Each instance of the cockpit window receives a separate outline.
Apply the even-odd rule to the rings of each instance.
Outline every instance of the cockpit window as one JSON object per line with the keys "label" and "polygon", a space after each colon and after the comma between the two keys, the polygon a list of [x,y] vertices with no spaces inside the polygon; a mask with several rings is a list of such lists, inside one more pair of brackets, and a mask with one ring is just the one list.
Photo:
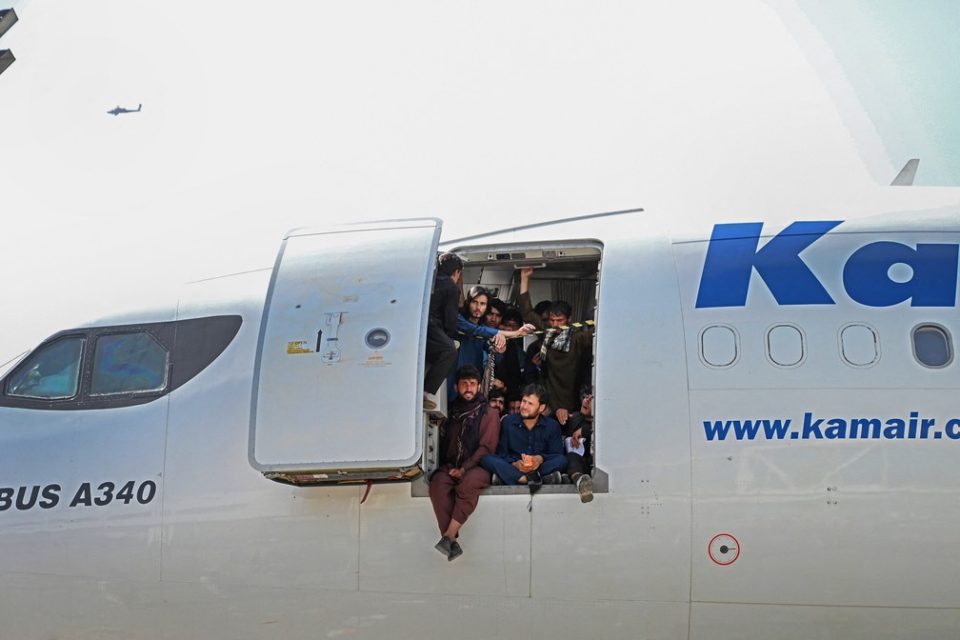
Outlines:
{"label": "cockpit window", "polygon": [[28,358],[8,381],[6,387],[6,394],[13,397],[30,398],[49,400],[69,399],[77,395],[79,384],[81,357],[85,340],[80,337],[68,337],[54,342],[40,349]]}
{"label": "cockpit window", "polygon": [[166,387],[169,353],[149,333],[142,332],[99,336],[96,342],[90,394],[94,396],[127,393],[141,393],[162,391]]}
{"label": "cockpit window", "polygon": [[71,329],[52,336],[0,379],[0,407],[63,411],[109,409],[150,403],[186,384],[213,363],[227,348],[238,334],[243,321],[239,315],[220,315],[163,322]]}

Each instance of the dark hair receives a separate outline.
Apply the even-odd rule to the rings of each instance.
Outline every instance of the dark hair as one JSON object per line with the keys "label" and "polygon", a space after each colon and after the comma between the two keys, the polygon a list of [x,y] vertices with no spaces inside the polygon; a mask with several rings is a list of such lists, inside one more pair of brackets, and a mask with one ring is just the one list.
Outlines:
{"label": "dark hair", "polygon": [[464,306],[461,311],[463,316],[469,319],[470,315],[470,303],[475,299],[481,295],[486,296],[489,307],[490,301],[493,297],[484,287],[477,285],[470,288],[465,298]]}
{"label": "dark hair", "polygon": [[532,384],[525,386],[522,392],[523,397],[534,395],[538,397],[540,404],[549,404],[549,398],[546,390],[541,384]]}
{"label": "dark hair", "polygon": [[497,298],[488,298],[488,311],[492,308],[497,310],[502,317],[507,309],[507,305],[501,300]]}
{"label": "dark hair", "polygon": [[534,308],[535,314],[542,315],[547,312],[550,308],[552,303],[548,300],[545,300],[538,303]]}
{"label": "dark hair", "polygon": [[456,373],[456,382],[463,380],[467,380],[471,379],[479,382],[482,381],[482,375],[478,368],[471,364],[466,364],[459,368]]}
{"label": "dark hair", "polygon": [[588,396],[593,394],[593,387],[589,384],[584,384],[580,389],[579,393],[579,397],[582,401],[584,397]]}
{"label": "dark hair", "polygon": [[522,315],[516,307],[508,306],[504,312],[501,322],[505,324],[509,322],[515,322],[518,326],[522,326],[524,324]]}
{"label": "dark hair", "polygon": [[569,303],[561,300],[559,301],[554,301],[550,306],[548,313],[551,315],[564,315],[569,319],[572,315],[572,309]]}
{"label": "dark hair", "polygon": [[456,270],[462,270],[463,266],[462,259],[454,253],[449,252],[439,255],[437,268],[438,272],[451,277]]}
{"label": "dark hair", "polygon": [[491,388],[488,394],[488,400],[499,398],[505,398],[505,394],[504,391],[496,387],[491,387]]}

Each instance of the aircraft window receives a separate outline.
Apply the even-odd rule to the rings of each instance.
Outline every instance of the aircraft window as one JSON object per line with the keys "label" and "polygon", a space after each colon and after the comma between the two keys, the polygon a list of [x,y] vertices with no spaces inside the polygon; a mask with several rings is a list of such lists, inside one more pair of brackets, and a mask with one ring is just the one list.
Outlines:
{"label": "aircraft window", "polygon": [[734,365],[738,358],[738,347],[739,339],[737,334],[733,328],[725,325],[713,325],[702,330],[700,337],[700,353],[702,361],[706,364],[713,367],[726,367]]}
{"label": "aircraft window", "polygon": [[951,362],[953,354],[949,336],[944,328],[934,325],[922,325],[915,328],[913,332],[913,344],[914,354],[917,360],[926,367],[935,368],[942,368]]}
{"label": "aircraft window", "polygon": [[166,385],[167,377],[168,352],[147,332],[107,335],[97,338],[90,394],[97,395],[161,391]]}
{"label": "aircraft window", "polygon": [[841,330],[840,337],[841,355],[847,364],[857,367],[865,367],[875,364],[879,358],[879,338],[875,330],[865,325],[859,324],[853,324],[845,327]]}
{"label": "aircraft window", "polygon": [[767,334],[767,353],[772,363],[784,367],[791,367],[800,364],[804,357],[804,340],[802,332],[796,327],[791,325],[778,325],[771,328]]}
{"label": "aircraft window", "polygon": [[9,379],[6,388],[6,394],[13,397],[30,398],[49,400],[59,400],[72,398],[77,395],[84,338],[74,337],[58,340],[40,349],[26,360]]}

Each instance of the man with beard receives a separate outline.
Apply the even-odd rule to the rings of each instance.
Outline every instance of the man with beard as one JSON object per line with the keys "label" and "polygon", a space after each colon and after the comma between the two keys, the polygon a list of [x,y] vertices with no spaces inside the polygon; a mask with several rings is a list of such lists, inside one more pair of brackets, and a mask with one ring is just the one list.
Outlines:
{"label": "man with beard", "polygon": [[545,323],[531,305],[530,292],[530,281],[535,269],[523,266],[520,271],[520,289],[519,306],[524,318],[535,325],[537,329],[546,329],[539,356],[534,355],[531,364],[540,366],[542,373],[542,382],[549,394],[554,415],[561,425],[565,425],[569,417],[579,406],[578,390],[589,378],[592,359],[592,348],[593,334],[592,329],[576,332],[569,326],[572,309],[566,301],[553,301],[548,309]]}
{"label": "man with beard", "polygon": [[[483,369],[486,358],[486,353],[490,343],[496,351],[503,352],[506,348],[507,339],[524,336],[534,330],[534,326],[527,324],[514,331],[506,331],[487,326],[483,319],[486,316],[491,296],[483,287],[475,286],[468,291],[465,303],[457,320],[461,341],[457,362],[458,368],[470,364],[479,369]],[[450,398],[454,397],[454,381],[451,379]]]}
{"label": "man with beard", "polygon": [[477,506],[480,492],[490,484],[490,473],[479,465],[480,459],[496,450],[499,437],[499,414],[489,408],[487,401],[479,391],[481,380],[480,370],[471,365],[465,365],[458,370],[456,376],[456,388],[458,395],[449,408],[449,417],[443,424],[440,441],[440,466],[430,479],[429,492],[442,537],[434,547],[452,561],[464,553],[457,539],[460,529]]}
{"label": "man with beard", "polygon": [[482,456],[481,465],[490,472],[495,474],[506,485],[550,483],[560,484],[561,473],[568,466],[560,426],[555,420],[543,415],[547,407],[546,391],[539,385],[529,385],[522,393],[520,413],[508,415],[502,420],[499,442],[496,454]]}

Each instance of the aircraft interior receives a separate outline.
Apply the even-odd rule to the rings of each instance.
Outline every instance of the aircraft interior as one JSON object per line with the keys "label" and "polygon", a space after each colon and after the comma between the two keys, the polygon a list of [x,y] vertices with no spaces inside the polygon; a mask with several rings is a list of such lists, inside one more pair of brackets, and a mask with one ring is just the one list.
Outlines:
{"label": "aircraft interior", "polygon": [[[463,283],[464,296],[474,286],[479,285],[509,306],[517,307],[520,291],[520,268],[532,266],[535,270],[530,282],[531,303],[535,306],[541,301],[564,300],[572,307],[571,324],[597,321],[601,251],[600,243],[580,242],[531,245],[505,245],[469,247],[452,249],[464,260]],[[427,431],[427,444],[424,462],[424,475],[413,484],[413,495],[426,495],[427,484],[425,480],[438,465],[436,457],[442,414],[430,415]],[[547,493],[577,493],[565,475],[562,485],[545,485],[541,491]],[[605,492],[607,488],[607,476],[595,466],[592,470],[595,492]],[[527,493],[527,487],[491,486],[484,492],[488,494]],[[531,335],[522,338],[524,351],[537,341],[539,336]],[[596,462],[596,443],[597,435],[591,443],[591,459]],[[594,363],[585,379],[591,386],[594,380],[593,369]],[[597,426],[597,432],[602,431],[602,426]],[[446,397],[443,389],[439,395]]]}

